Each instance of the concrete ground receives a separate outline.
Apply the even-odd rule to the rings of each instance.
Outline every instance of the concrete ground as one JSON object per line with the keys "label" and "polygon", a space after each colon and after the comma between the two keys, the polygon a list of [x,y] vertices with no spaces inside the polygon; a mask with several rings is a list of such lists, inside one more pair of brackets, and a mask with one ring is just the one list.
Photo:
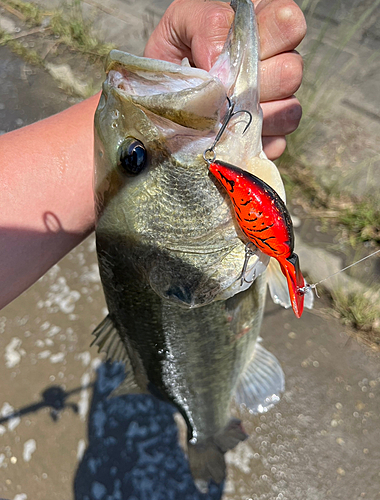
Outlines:
{"label": "concrete ground", "polygon": [[[9,500],[74,500],[216,499],[221,497],[221,490],[213,486],[207,496],[196,491],[187,464],[177,443],[171,407],[149,396],[129,396],[112,399],[106,398],[123,374],[119,365],[107,366],[90,344],[92,331],[106,313],[96,262],[94,239],[90,237],[44,276],[29,290],[0,312],[0,496]],[[286,375],[286,390],[279,404],[267,414],[252,416],[243,412],[241,416],[250,438],[228,454],[228,476],[223,495],[224,500],[339,500],[380,499],[380,367],[378,357],[356,341],[351,331],[326,312],[327,304],[322,299],[311,312],[307,311],[301,319],[268,301],[262,333],[264,346],[279,359]],[[76,101],[57,88],[56,82],[45,70],[27,65],[5,47],[0,47],[0,130],[7,131],[28,124],[65,108]],[[129,17],[127,3],[107,0],[99,11],[122,20]],[[135,2],[132,13],[141,19],[145,3]],[[155,1],[155,14],[158,18],[165,5]],[[371,117],[361,125],[371,131],[375,120]]]}

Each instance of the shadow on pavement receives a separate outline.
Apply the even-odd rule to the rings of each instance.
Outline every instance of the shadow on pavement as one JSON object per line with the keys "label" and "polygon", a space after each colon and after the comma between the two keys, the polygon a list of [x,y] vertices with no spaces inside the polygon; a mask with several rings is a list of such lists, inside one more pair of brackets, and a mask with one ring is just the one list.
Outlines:
{"label": "shadow on pavement", "polygon": [[[62,387],[53,385],[44,390],[41,395],[41,401],[24,407],[0,418],[0,425],[15,418],[21,417],[27,414],[35,412],[46,407],[51,409],[50,415],[53,421],[57,421],[61,411],[67,408],[71,408],[76,413],[78,413],[79,409],[77,404],[66,401],[70,396],[84,389],[83,386],[66,392]],[[94,384],[90,384],[84,388],[89,388]]]}
{"label": "shadow on pavement", "polygon": [[177,427],[173,419],[174,407],[151,396],[143,395],[130,395],[108,398],[113,389],[118,386],[124,377],[123,365],[119,363],[99,365],[88,420],[88,447],[79,465],[74,482],[75,500],[97,500],[102,499],[113,500],[175,500],[179,498],[186,500],[217,500],[221,498],[223,487],[212,484],[208,494],[201,494],[195,486],[185,457],[178,443],[177,434]]}

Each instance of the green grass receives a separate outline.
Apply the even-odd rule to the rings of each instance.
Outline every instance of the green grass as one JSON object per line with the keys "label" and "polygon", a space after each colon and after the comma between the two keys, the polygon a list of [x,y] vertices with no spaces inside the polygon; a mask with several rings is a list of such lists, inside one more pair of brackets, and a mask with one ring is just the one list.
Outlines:
{"label": "green grass", "polygon": [[37,66],[43,66],[43,60],[39,54],[33,49],[24,46],[23,44],[16,40],[12,40],[8,42],[8,44],[12,51],[24,59],[28,63]]}
{"label": "green grass", "polygon": [[39,66],[43,65],[43,61],[40,55],[34,50],[24,46],[22,43],[17,40],[14,40],[11,35],[3,31],[0,31],[0,45],[6,45],[15,53],[21,57],[30,64],[34,65]]}
{"label": "green grass", "polygon": [[380,349],[380,305],[374,301],[371,295],[377,291],[369,289],[365,294],[361,293],[353,292],[348,293],[342,290],[333,293],[332,296],[334,303],[334,309],[338,312],[343,323],[348,325],[354,328],[358,331],[358,335],[364,342],[377,350]]}
{"label": "green grass", "polygon": [[8,33],[2,30],[0,30],[0,45],[4,45],[14,38]]}
{"label": "green grass", "polygon": [[[0,45],[7,45],[11,50],[30,64],[47,68],[46,53],[39,53],[38,47],[44,45],[38,43],[39,37],[54,36],[54,47],[58,54],[73,53],[86,55],[86,61],[93,65],[99,63],[114,46],[99,41],[92,31],[91,21],[83,18],[80,0],[75,0],[70,4],[63,3],[61,10],[46,11],[33,4],[16,0],[3,0],[8,7],[10,13],[22,20],[31,30],[32,39],[35,43],[36,49],[29,47],[23,39],[0,30]],[[77,81],[77,85],[58,77],[59,85],[67,93],[84,98],[91,96],[98,90],[93,81],[86,75],[86,82]],[[43,34],[39,33],[40,27]]]}
{"label": "green grass", "polygon": [[353,208],[347,209],[339,216],[339,222],[344,225],[347,229],[354,237],[354,241],[359,243],[369,241],[373,241],[380,244],[380,209],[375,200],[370,198],[371,199],[364,200],[355,204]]}
{"label": "green grass", "polygon": [[91,54],[102,57],[106,55],[114,46],[111,44],[106,44],[100,41],[93,35],[91,27],[92,22],[83,19],[80,0],[75,0],[67,10],[70,14],[64,15],[61,11],[57,11],[52,15],[50,27],[53,33],[61,39],[63,43],[82,52]]}
{"label": "green grass", "polygon": [[41,9],[35,4],[27,2],[23,2],[19,0],[3,0],[3,2],[11,7],[20,13],[24,18],[26,23],[30,26],[38,26],[42,22],[43,16]]}
{"label": "green grass", "polygon": [[40,26],[44,19],[48,17],[48,28],[57,39],[57,42],[61,43],[71,48],[83,53],[87,53],[99,57],[104,57],[114,46],[111,44],[102,43],[92,32],[91,21],[83,18],[80,0],[74,0],[70,5],[62,4],[62,9],[51,11],[45,11],[36,5],[18,0],[2,0],[9,6],[21,14],[28,26]]}

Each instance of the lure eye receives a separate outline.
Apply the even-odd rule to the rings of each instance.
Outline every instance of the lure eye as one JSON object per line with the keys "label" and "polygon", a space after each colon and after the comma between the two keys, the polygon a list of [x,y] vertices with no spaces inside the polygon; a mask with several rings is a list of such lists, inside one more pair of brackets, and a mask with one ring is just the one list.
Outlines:
{"label": "lure eye", "polygon": [[132,138],[128,138],[120,145],[118,153],[118,164],[125,173],[132,175],[136,175],[140,173],[144,168],[146,164],[147,156],[146,150],[144,146],[141,142],[136,139]]}

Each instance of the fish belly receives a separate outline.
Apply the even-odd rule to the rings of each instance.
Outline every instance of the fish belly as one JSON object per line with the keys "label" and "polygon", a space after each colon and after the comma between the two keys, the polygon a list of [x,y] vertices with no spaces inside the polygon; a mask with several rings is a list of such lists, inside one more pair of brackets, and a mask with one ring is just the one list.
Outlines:
{"label": "fish belly", "polygon": [[[136,378],[142,390],[148,390],[174,403],[185,419],[189,427],[189,437],[199,440],[207,439],[225,427],[230,419],[230,407],[238,381],[254,351],[262,319],[266,288],[265,277],[259,277],[249,289],[224,301],[216,301],[203,307],[187,308],[179,306],[171,301],[162,299],[148,286],[133,268],[133,264],[123,257],[122,249],[116,250],[113,258],[109,248],[105,252],[98,243],[98,250],[100,271],[110,316],[124,344]],[[112,264],[117,258],[117,266]]]}

